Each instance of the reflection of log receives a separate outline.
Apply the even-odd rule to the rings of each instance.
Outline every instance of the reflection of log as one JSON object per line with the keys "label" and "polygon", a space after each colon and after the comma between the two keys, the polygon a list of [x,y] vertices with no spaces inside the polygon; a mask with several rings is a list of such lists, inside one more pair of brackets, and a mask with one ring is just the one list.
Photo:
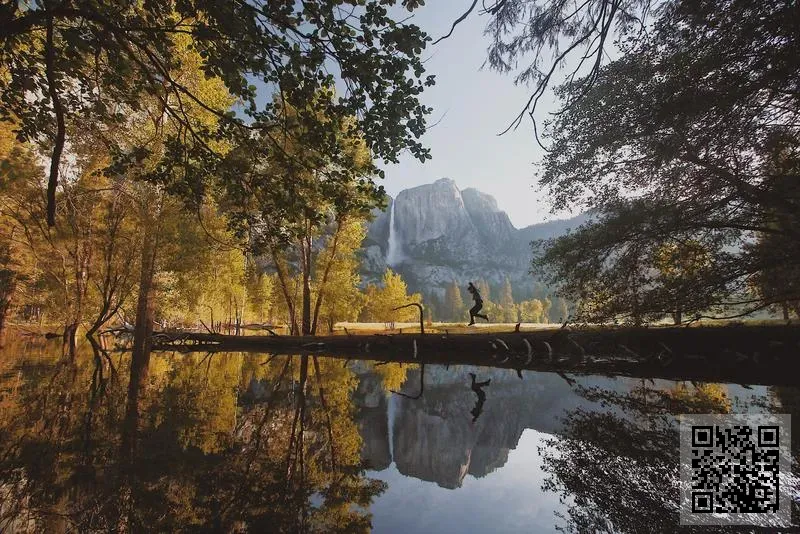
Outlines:
{"label": "reflection of log", "polygon": [[[278,354],[313,353],[351,358],[364,357],[389,361],[452,364],[466,364],[530,370],[601,374],[686,380],[782,385],[800,384],[800,373],[795,372],[800,345],[800,328],[791,326],[735,326],[683,328],[564,330],[515,333],[424,335],[420,334],[327,336],[229,336],[217,334],[182,334],[180,341],[171,342],[163,338],[154,340],[156,349],[266,352]],[[491,357],[498,353],[508,355],[497,361]]]}

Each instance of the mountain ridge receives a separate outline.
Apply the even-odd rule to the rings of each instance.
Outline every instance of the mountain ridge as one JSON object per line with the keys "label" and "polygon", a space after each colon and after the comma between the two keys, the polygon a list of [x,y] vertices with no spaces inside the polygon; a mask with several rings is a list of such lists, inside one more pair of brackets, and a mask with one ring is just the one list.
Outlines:
{"label": "mountain ridge", "polygon": [[[379,280],[387,266],[402,274],[412,291],[443,298],[445,287],[453,282],[465,285],[467,281],[483,279],[496,288],[502,285],[506,278],[510,280],[517,300],[533,297],[534,278],[529,274],[531,255],[530,241],[537,239],[545,239],[564,234],[569,228],[576,228],[589,219],[585,213],[575,217],[516,228],[493,196],[474,188],[459,190],[455,181],[449,178],[442,178],[430,184],[426,184],[403,190],[394,198],[390,197],[386,211],[376,211],[362,246],[361,274],[365,283]],[[398,261],[387,263],[390,235],[399,249]],[[393,236],[390,225],[393,210],[395,226]]]}

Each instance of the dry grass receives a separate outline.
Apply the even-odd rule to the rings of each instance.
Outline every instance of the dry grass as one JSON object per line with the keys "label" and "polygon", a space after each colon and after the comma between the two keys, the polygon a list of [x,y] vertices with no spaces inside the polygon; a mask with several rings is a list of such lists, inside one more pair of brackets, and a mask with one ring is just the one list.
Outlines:
{"label": "dry grass", "polygon": [[[334,334],[366,335],[373,334],[415,333],[420,332],[419,323],[394,323],[394,329],[387,323],[337,323],[334,330]],[[516,323],[477,323],[472,326],[467,326],[467,323],[447,323],[435,322],[425,324],[425,333],[449,333],[454,334],[477,333],[481,334],[492,333],[506,333],[515,331]],[[534,323],[523,323],[519,326],[521,331],[540,331],[560,328],[560,324]]]}
{"label": "dry grass", "polygon": [[[337,323],[334,329],[333,335],[360,335],[383,334],[416,333],[420,332],[419,323],[410,322],[402,323],[353,323]],[[464,323],[451,323],[435,322],[425,324],[425,333],[471,334],[504,333],[515,332],[516,323],[477,323],[471,327]],[[743,326],[775,326],[786,325],[787,321],[776,319],[716,320],[705,319],[681,325],[682,328],[697,328]],[[526,332],[547,331],[561,328],[562,324],[552,323],[522,323],[519,331]],[[595,324],[574,324],[570,323],[569,328],[575,330],[597,330],[621,328],[631,328],[631,325]],[[666,321],[641,327],[651,329],[674,328],[674,324]],[[790,324],[799,325],[800,321],[794,320]]]}

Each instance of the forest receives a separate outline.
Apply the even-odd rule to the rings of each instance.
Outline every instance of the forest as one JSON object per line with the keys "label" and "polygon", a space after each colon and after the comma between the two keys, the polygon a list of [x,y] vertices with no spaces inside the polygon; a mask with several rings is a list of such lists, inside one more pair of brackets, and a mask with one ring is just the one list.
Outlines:
{"label": "forest", "polygon": [[[413,24],[393,20],[401,11],[414,12],[422,3],[406,0],[398,12],[369,1],[348,12],[341,1],[314,2],[297,11],[290,2],[218,6],[212,2],[161,6],[51,3],[35,8],[12,7],[3,12],[2,131],[0,330],[9,319],[57,326],[73,345],[78,331],[91,335],[111,323],[161,329],[185,327],[235,331],[248,324],[285,324],[289,333],[314,334],[341,321],[395,322],[414,319],[413,311],[392,309],[422,297],[408,294],[401,279],[387,271],[381,283],[367,286],[358,277],[358,250],[373,209],[386,207],[381,166],[407,151],[423,162],[432,154],[420,141],[430,109],[419,98],[436,78],[426,72],[421,58],[433,39]],[[782,2],[702,4],[640,0],[589,3],[571,12],[558,3],[514,3],[501,0],[474,13],[475,3],[453,24],[450,35],[467,16],[487,16],[488,66],[534,88],[531,99],[512,125],[531,115],[537,140],[548,145],[539,178],[557,209],[571,206],[592,212],[592,220],[570,235],[534,244],[532,269],[559,292],[515,304],[506,283],[493,298],[482,280],[488,313],[499,322],[646,322],[742,316],[767,308],[788,318],[798,313],[797,276],[797,42],[792,37],[792,7]],[[464,320],[466,304],[456,281],[439,301],[428,303],[429,319]],[[562,110],[537,126],[536,104],[547,89],[559,96]],[[593,63],[578,65],[560,86],[552,73],[581,48]],[[613,36],[620,58],[603,60],[602,48]],[[519,33],[526,20],[541,22],[533,33]],[[572,43],[561,51],[551,43],[560,37]]]}
{"label": "forest", "polygon": [[[469,445],[452,458],[459,484],[475,460],[474,484],[497,491],[478,479],[516,459],[508,453],[524,441],[541,466],[514,465],[551,476],[535,485],[558,493],[571,532],[673,532],[678,462],[676,418],[681,413],[732,411],[731,390],[778,413],[796,412],[798,377],[793,374],[800,332],[800,3],[784,0],[472,0],[450,4],[446,25],[427,31],[416,22],[434,3],[421,0],[42,0],[0,1],[0,530],[87,531],[197,530],[316,532],[370,530],[370,507],[388,485],[366,475],[370,430],[380,430],[380,456],[398,464],[394,443],[424,450],[418,463],[433,473],[458,439]],[[498,84],[521,86],[527,95],[498,138],[523,129],[535,171],[519,186],[535,185],[552,213],[586,214],[586,223],[561,236],[530,243],[530,285],[519,293],[505,277],[472,280],[482,296],[486,322],[466,331],[472,299],[461,279],[429,298],[388,266],[379,280],[362,278],[362,246],[373,218],[387,207],[386,169],[408,159],[429,165],[435,156],[426,135],[447,118],[425,100],[445,74],[428,68],[439,49],[478,19],[487,46],[478,63],[497,78],[485,101],[506,99]],[[524,423],[508,410],[514,399],[532,412]],[[395,436],[394,416],[407,417],[409,432]],[[494,431],[480,418],[485,405],[496,417]],[[420,492],[420,509],[443,494]],[[782,443],[798,461],[797,439]],[[584,411],[584,400],[614,411]]]}
{"label": "forest", "polygon": [[[420,98],[436,79],[424,67],[424,55],[435,41],[402,13],[415,13],[422,1],[348,3],[326,0],[295,7],[292,2],[147,4],[89,2],[76,7],[67,2],[10,7],[2,13],[0,244],[0,334],[9,320],[39,327],[75,349],[79,338],[111,330],[133,333],[133,360],[146,364],[154,330],[239,334],[250,328],[299,335],[329,333],[342,321],[385,323],[415,321],[421,294],[410,294],[403,279],[388,268],[378,283],[364,283],[359,276],[359,250],[369,219],[386,206],[382,167],[406,153],[423,162],[433,157],[421,141],[431,109]],[[592,214],[586,224],[564,236],[532,244],[531,283],[558,289],[515,303],[508,279],[498,288],[476,279],[492,322],[648,324],[668,319],[678,325],[707,318],[736,318],[764,310],[790,318],[798,313],[798,141],[797,42],[793,37],[793,7],[782,2],[702,4],[640,0],[597,0],[572,10],[561,4],[499,1],[474,13],[475,1],[436,43],[448,38],[470,15],[487,17],[487,66],[533,88],[530,100],[509,128],[516,128],[529,114],[536,140],[547,149],[538,178],[555,210],[570,207]],[[464,321],[470,303],[455,280],[441,297],[426,301],[427,320]],[[561,109],[542,122],[536,105],[547,90],[555,93]],[[577,49],[585,55],[564,80],[552,76]],[[613,37],[619,58],[604,58],[604,47]]]}

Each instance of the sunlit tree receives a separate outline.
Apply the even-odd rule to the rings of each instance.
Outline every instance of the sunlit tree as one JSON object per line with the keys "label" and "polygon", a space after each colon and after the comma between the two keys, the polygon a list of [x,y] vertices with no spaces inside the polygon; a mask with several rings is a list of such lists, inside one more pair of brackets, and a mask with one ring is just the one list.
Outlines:
{"label": "sunlit tree", "polygon": [[366,292],[366,303],[362,315],[362,320],[392,323],[414,321],[418,320],[418,311],[415,307],[411,307],[398,310],[393,309],[412,302],[421,303],[422,299],[420,294],[408,294],[407,286],[400,275],[387,268],[383,276],[382,283],[379,287],[369,283]]}

